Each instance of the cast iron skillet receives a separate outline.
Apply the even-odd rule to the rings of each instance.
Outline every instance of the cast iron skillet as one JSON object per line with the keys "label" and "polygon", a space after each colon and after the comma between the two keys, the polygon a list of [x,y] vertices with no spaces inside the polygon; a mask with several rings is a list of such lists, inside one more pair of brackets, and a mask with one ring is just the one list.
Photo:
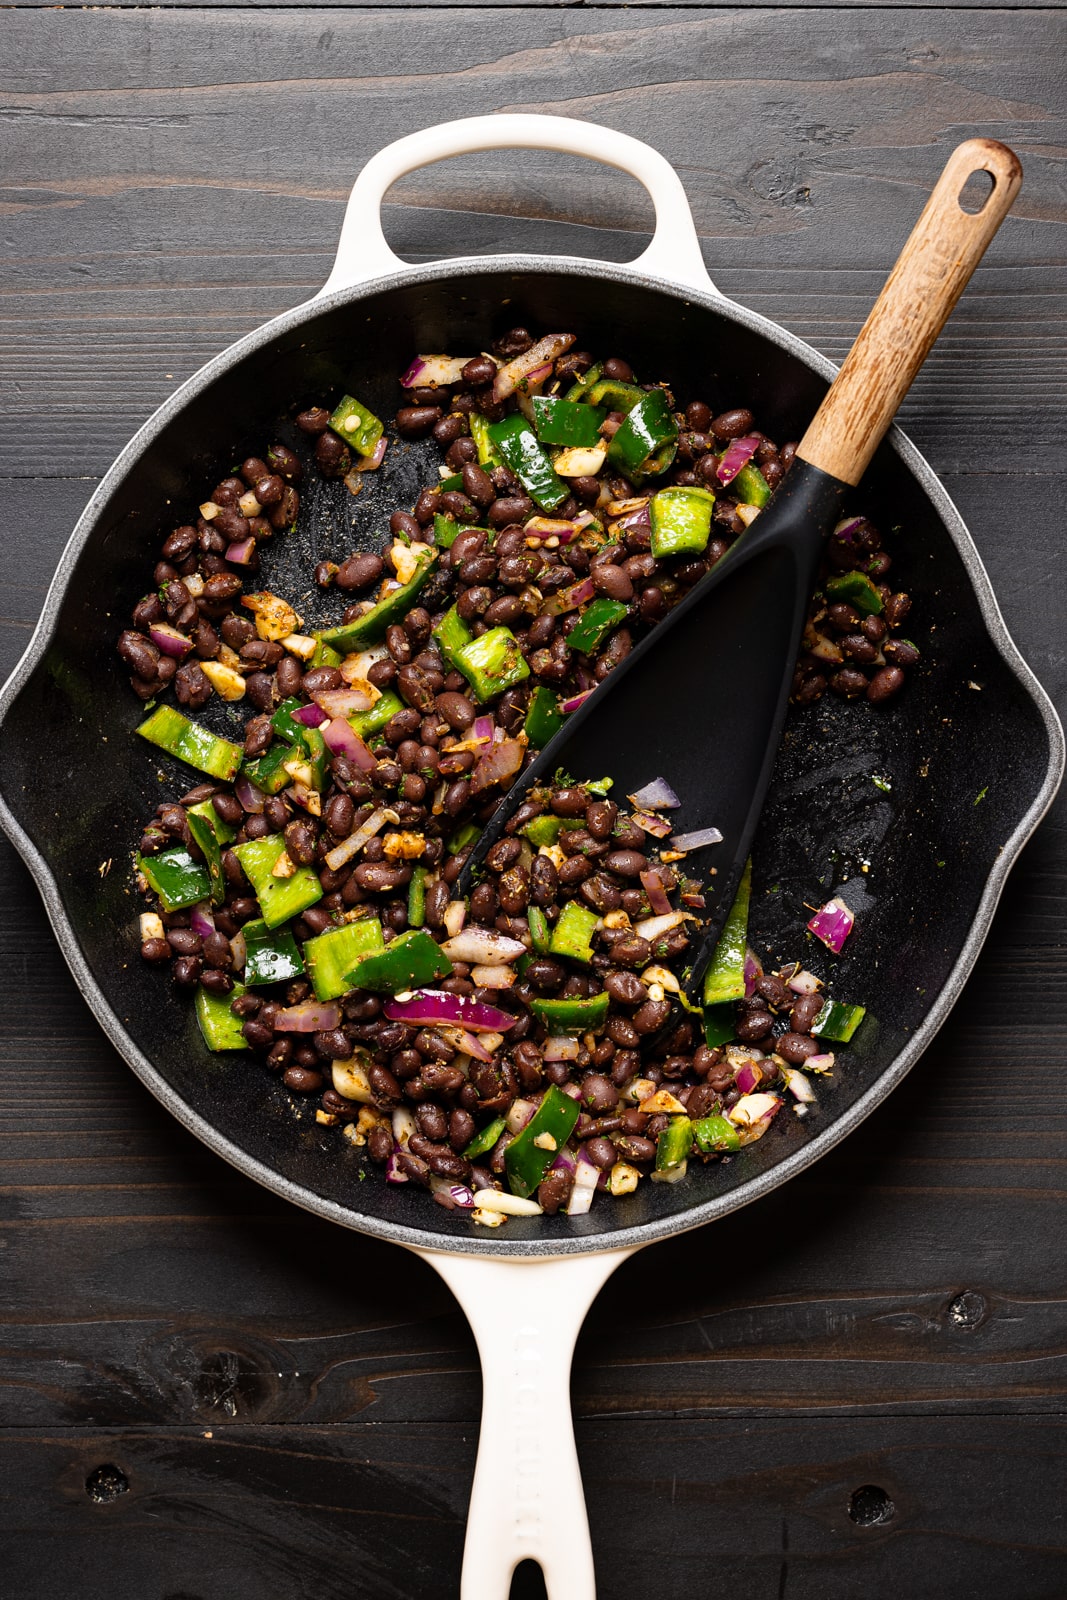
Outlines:
{"label": "cast iron skillet", "polygon": [[[139,432],[97,488],[62,557],[30,648],[0,695],[0,822],[34,874],[71,970],[109,1037],[142,1080],[190,1131],[248,1175],[309,1210],[423,1253],[457,1293],[476,1330],[484,1368],[483,1426],[462,1583],[465,1600],[496,1600],[519,1559],[539,1560],[553,1599],[590,1600],[595,1586],[569,1415],[569,1357],[586,1308],[609,1273],[632,1249],[723,1216],[801,1171],[859,1123],[915,1063],[949,1012],[984,940],[1008,870],[1052,799],[1063,771],[1063,734],[1051,705],[1008,636],[981,562],[955,507],[922,457],[898,429],[882,445],[854,501],[894,527],[895,576],[916,598],[914,633],[925,654],[905,693],[888,708],[822,703],[790,715],[757,844],[752,942],[763,957],[796,955],[807,911],[846,881],[859,929],[833,967],[834,995],[864,1002],[870,1014],[809,1118],[780,1117],[768,1136],[731,1163],[696,1169],[681,1186],[644,1184],[631,1198],[597,1204],[586,1218],[511,1219],[498,1235],[432,1205],[422,1191],[359,1179],[358,1153],[294,1108],[264,1074],[251,1086],[244,1057],[207,1057],[189,1007],[162,1002],[159,976],[135,959],[129,844],[157,803],[188,788],[189,772],[132,737],[141,709],[126,688],[112,648],[166,533],[232,463],[274,437],[289,438],[292,410],[348,388],[385,417],[397,406],[396,376],[416,351],[477,351],[506,326],[575,330],[588,348],[623,352],[637,367],[719,407],[745,402],[773,438],[799,438],[826,389],[833,366],[790,333],[721,297],[707,278],[681,182],[660,155],[631,138],[579,121],[519,115],[470,119],[409,136],[372,159],[353,188],[333,274],[322,293],[235,344],[188,381]],[[406,171],[453,154],[499,147],[548,148],[589,156],[632,173],[651,191],[658,221],[652,245],[630,266],[511,255],[405,267],[383,241],[378,208],[387,187]],[[294,600],[311,627],[337,610],[311,583],[313,560],[381,543],[386,508],[410,501],[430,470],[428,449],[393,450],[356,501],[341,485],[306,481],[300,533],[272,542],[263,581]],[[661,770],[654,727],[644,729],[650,777]]]}

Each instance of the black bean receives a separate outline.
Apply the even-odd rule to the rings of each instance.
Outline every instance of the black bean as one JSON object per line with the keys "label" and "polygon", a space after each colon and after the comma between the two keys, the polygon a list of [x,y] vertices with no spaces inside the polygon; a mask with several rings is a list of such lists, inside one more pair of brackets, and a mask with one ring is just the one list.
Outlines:
{"label": "black bean", "polygon": [[384,569],[384,562],[380,556],[372,552],[362,552],[350,556],[338,569],[334,577],[335,585],[344,590],[355,590],[364,589],[380,578]]}
{"label": "black bean", "polygon": [[880,703],[890,698],[898,692],[904,683],[904,673],[898,665],[884,667],[874,675],[866,690],[866,698],[873,703]]}
{"label": "black bean", "polygon": [[776,1052],[791,1064],[798,1065],[812,1055],[819,1053],[823,1046],[810,1035],[793,1032],[788,1032],[779,1036],[775,1044]]}
{"label": "black bean", "polygon": [[752,429],[754,420],[752,412],[743,408],[736,408],[720,414],[712,419],[710,426],[713,433],[720,439],[733,439],[743,436]]}

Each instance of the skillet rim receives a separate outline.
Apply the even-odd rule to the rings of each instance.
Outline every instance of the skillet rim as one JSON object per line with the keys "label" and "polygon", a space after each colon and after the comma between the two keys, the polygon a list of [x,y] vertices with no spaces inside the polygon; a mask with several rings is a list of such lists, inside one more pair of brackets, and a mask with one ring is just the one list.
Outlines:
{"label": "skillet rim", "polygon": [[[894,424],[885,441],[927,495],[966,567],[989,638],[1040,714],[1049,744],[1048,766],[1040,788],[999,853],[988,875],[970,932],[928,1014],[904,1047],[866,1092],[798,1151],[723,1195],[662,1219],[611,1232],[560,1239],[499,1240],[491,1237],[457,1237],[362,1215],[295,1184],[221,1135],[212,1123],[188,1106],[126,1032],[89,969],[47,861],[22,828],[5,795],[0,790],[0,825],[26,864],[44,901],[57,941],[80,990],[111,1043],[163,1107],[206,1146],[245,1175],[303,1209],[353,1230],[421,1251],[511,1259],[549,1258],[633,1249],[709,1223],[772,1191],[835,1147],[891,1093],[925,1052],[956,1002],[985,941],[1009,871],[1054,799],[1064,772],[1064,733],[1054,705],[1009,634],[985,568],[959,511],[925,458],[904,432]],[[326,312],[395,288],[447,278],[502,272],[590,277],[629,285],[698,306],[739,323],[803,363],[819,376],[832,380],[838,368],[814,348],[785,329],[712,289],[698,291],[623,265],[569,257],[518,254],[466,257],[407,267],[301,303],[253,330],[211,359],[174,392],[136,432],[97,485],[62,552],[28,647],[0,691],[0,731],[11,707],[40,664],[52,640],[77,560],[95,531],[99,513],[148,446],[191,400],[221,375],[278,337]]]}

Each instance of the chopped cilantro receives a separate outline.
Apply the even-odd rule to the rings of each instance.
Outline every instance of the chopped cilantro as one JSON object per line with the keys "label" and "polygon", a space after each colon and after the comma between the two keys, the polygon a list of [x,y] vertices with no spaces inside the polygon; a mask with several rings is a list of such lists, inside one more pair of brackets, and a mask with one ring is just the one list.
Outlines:
{"label": "chopped cilantro", "polygon": [[988,786],[985,786],[978,794],[975,799],[974,804],[976,807],[985,798],[988,792]]}

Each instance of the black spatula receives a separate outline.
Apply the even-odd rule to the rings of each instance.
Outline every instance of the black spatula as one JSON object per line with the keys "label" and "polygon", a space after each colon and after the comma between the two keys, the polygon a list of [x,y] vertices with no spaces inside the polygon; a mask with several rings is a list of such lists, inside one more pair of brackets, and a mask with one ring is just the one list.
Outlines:
{"label": "black spatula", "polygon": [[[793,467],[759,517],[709,573],[623,661],[522,773],[482,834],[464,870],[461,888],[467,893],[473,875],[532,787],[549,782],[560,767],[579,781],[611,776],[618,798],[636,792],[657,775],[665,778],[682,802],[670,817],[678,836],[714,826],[723,840],[690,853],[684,870],[703,879],[715,867],[700,933],[693,938],[688,993],[698,1000],[701,980],[739,883],[765,798],[781,733],[801,634],[826,535],[838,518],[843,497],[862,475],[942,326],[1010,206],[1021,182],[1021,166],[1012,151],[995,141],[974,138],[955,149],[879,298],[799,447]],[[977,213],[962,208],[960,193],[975,172],[989,173],[994,185]]]}

